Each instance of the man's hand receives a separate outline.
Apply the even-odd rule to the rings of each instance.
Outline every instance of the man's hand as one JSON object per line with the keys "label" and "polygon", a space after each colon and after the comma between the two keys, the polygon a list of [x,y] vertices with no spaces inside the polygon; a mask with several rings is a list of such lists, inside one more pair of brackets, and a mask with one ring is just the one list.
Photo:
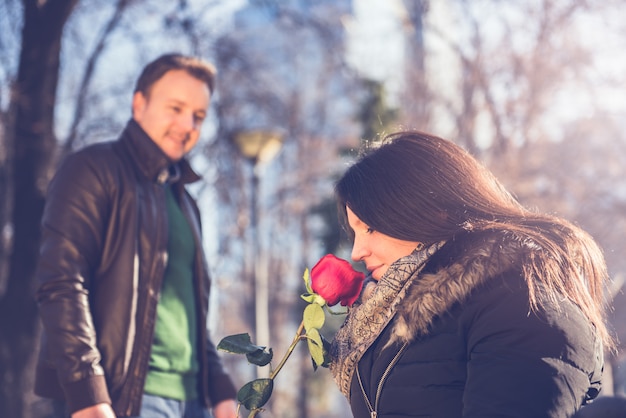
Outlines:
{"label": "man's hand", "polygon": [[71,418],[116,418],[116,416],[112,409],[111,405],[106,403],[102,403],[74,412],[71,416]]}
{"label": "man's hand", "polygon": [[215,418],[238,418],[237,409],[237,403],[233,400],[224,400],[215,405],[212,410],[213,414]]}

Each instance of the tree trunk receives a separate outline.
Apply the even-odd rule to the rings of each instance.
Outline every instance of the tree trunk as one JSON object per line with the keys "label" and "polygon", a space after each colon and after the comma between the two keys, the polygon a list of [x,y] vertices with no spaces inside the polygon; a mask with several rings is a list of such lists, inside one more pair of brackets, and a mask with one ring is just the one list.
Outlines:
{"label": "tree trunk", "polygon": [[403,25],[406,34],[407,44],[405,51],[406,60],[404,77],[406,85],[405,90],[410,93],[402,98],[401,117],[403,124],[409,127],[416,128],[427,126],[430,121],[430,112],[428,103],[432,100],[425,77],[425,61],[424,20],[427,13],[429,4],[429,0],[404,0],[402,4],[406,13]]}
{"label": "tree trunk", "polygon": [[16,418],[31,416],[27,402],[32,396],[32,373],[38,338],[39,324],[36,305],[33,295],[35,262],[37,258],[40,234],[40,221],[44,204],[44,196],[56,143],[53,127],[54,108],[59,70],[61,39],[64,25],[78,0],[23,0],[24,12],[21,52],[17,77],[13,92],[7,141],[11,147],[10,162],[12,205],[13,244],[9,262],[9,272],[6,290],[0,301],[0,398],[0,416]]}

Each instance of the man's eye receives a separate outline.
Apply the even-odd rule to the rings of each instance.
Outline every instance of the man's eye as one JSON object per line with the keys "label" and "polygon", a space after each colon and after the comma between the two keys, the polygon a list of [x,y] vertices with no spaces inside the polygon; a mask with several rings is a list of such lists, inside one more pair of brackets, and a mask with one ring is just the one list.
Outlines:
{"label": "man's eye", "polygon": [[374,232],[375,230],[372,228],[368,227],[366,231],[367,234],[370,234]]}

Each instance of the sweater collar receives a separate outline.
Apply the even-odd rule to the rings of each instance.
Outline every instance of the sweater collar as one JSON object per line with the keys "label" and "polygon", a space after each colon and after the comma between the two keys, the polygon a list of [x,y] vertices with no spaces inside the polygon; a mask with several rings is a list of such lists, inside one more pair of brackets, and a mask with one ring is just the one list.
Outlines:
{"label": "sweater collar", "polygon": [[147,178],[159,184],[163,184],[176,181],[178,176],[183,184],[191,183],[201,179],[199,175],[193,171],[187,159],[184,158],[177,162],[170,160],[134,119],[130,119],[125,128],[121,138],[122,143],[126,144],[130,150],[131,155],[140,172]]}
{"label": "sweater collar", "polygon": [[[446,241],[441,241],[423,249],[417,249],[411,254],[392,263],[366,299],[363,293],[361,299],[350,308],[344,323],[335,335],[329,351],[333,359],[330,369],[340,389],[349,400],[352,379],[357,366],[362,356],[383,331],[401,306],[411,282],[417,278],[429,259],[444,245]],[[362,293],[368,292],[366,287]]]}

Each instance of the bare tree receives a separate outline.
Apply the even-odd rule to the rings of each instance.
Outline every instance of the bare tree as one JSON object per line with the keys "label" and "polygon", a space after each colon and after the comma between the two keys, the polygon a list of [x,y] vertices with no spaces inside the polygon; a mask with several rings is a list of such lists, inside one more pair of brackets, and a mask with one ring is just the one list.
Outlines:
{"label": "bare tree", "polygon": [[19,23],[21,19],[18,0],[13,0],[0,3],[0,25],[3,29],[3,35],[0,39],[0,196],[4,196],[0,202],[0,296],[4,293],[6,285],[12,236],[12,227],[10,218],[12,197],[10,193],[11,181],[9,154],[11,148],[8,140],[9,108],[11,89],[14,84],[17,70],[16,57],[12,52],[18,50]]}
{"label": "bare tree", "polygon": [[[436,40],[440,48],[437,53],[446,55],[449,60],[445,62],[433,61],[433,54],[427,56],[426,61],[430,63],[430,78],[448,73],[447,82],[436,87],[430,106],[444,108],[451,123],[444,130],[473,152],[489,158],[501,158],[509,151],[515,152],[521,147],[540,141],[552,139],[548,127],[553,121],[550,110],[554,105],[554,99],[563,88],[582,76],[585,67],[590,65],[591,51],[585,50],[582,42],[573,35],[577,30],[578,19],[585,13],[598,13],[600,6],[593,8],[585,1],[543,0],[539,2],[510,4],[496,1],[472,2],[461,0],[452,0],[441,4],[447,4],[448,21],[444,22],[428,18],[425,27],[427,42]],[[459,65],[445,67],[452,62]]]}
{"label": "bare tree", "polygon": [[71,151],[79,134],[78,126],[83,120],[86,107],[90,84],[93,78],[95,70],[105,50],[107,42],[120,22],[126,8],[133,3],[133,0],[118,0],[111,16],[104,26],[103,30],[99,36],[93,49],[86,63],[75,100],[75,109],[68,134],[63,147],[63,154]]}
{"label": "bare tree", "polygon": [[29,370],[34,359],[38,325],[36,305],[32,293],[34,274],[34,262],[37,258],[40,233],[39,222],[43,210],[44,190],[49,174],[55,143],[53,113],[59,72],[61,41],[64,25],[78,0],[51,0],[44,2],[33,0],[23,0],[24,13],[19,65],[11,99],[11,115],[6,133],[10,147],[10,188],[12,196],[12,218],[13,240],[7,285],[0,304],[0,317],[5,318],[0,324],[0,375],[3,379],[0,391],[0,410],[3,416],[18,417],[29,416],[25,407],[27,394],[31,391],[31,375],[25,371]]}
{"label": "bare tree", "polygon": [[[302,289],[301,272],[320,256],[310,209],[331,193],[329,174],[340,170],[336,158],[337,150],[356,140],[359,131],[350,119],[357,110],[350,100],[356,84],[344,62],[341,15],[351,12],[347,2],[322,1],[307,3],[270,1],[256,2],[235,16],[235,24],[238,29],[219,39],[216,45],[216,61],[219,72],[219,97],[215,104],[220,122],[217,138],[210,152],[219,158],[211,158],[220,168],[217,185],[222,207],[231,209],[220,211],[224,250],[233,264],[246,265],[243,261],[237,263],[237,256],[242,254],[235,237],[240,236],[251,240],[247,223],[242,223],[250,212],[249,194],[254,188],[250,181],[250,172],[229,142],[239,132],[249,130],[269,130],[279,128],[285,133],[282,153],[269,165],[264,166],[258,186],[258,254],[267,269],[264,273],[270,278],[271,342],[277,356],[288,346],[302,314],[298,296]],[[303,395],[309,386],[311,362],[303,353],[299,353],[301,361],[292,360],[277,379],[284,384],[277,384],[269,408],[283,417],[305,417],[314,402]],[[245,272],[228,270],[229,282],[237,280],[242,284],[232,288],[224,303],[236,301],[244,311],[252,305],[251,297],[241,293],[254,287],[243,283],[242,277],[250,279]],[[229,326],[246,326],[225,322],[220,326],[228,332]],[[254,328],[249,322],[247,332]]]}
{"label": "bare tree", "polygon": [[405,126],[416,128],[424,127],[429,123],[431,116],[431,109],[429,105],[432,96],[426,80],[424,28],[424,22],[429,6],[429,0],[404,0],[398,1],[403,7],[401,24],[407,40],[404,48],[406,57],[405,66],[403,77],[405,94],[401,95],[400,123]]}

